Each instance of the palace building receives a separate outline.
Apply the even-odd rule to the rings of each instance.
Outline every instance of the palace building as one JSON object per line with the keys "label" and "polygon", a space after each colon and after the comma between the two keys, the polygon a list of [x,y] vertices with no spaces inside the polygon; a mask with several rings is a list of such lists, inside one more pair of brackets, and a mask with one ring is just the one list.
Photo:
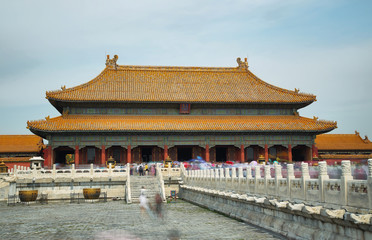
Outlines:
{"label": "palace building", "polygon": [[37,156],[42,156],[43,151],[45,147],[43,140],[41,137],[33,135],[0,135],[0,163],[4,163],[10,170],[15,165],[19,166],[30,167],[30,158]]}
{"label": "palace building", "polygon": [[317,136],[315,140],[316,145],[318,149],[318,154],[319,160],[327,161],[328,165],[337,162],[339,163],[343,160],[350,160],[357,163],[367,162],[368,159],[372,159],[372,143],[366,135],[364,138],[361,137],[359,132],[355,130],[355,134],[322,134]]}
{"label": "palace building", "polygon": [[269,84],[256,77],[248,68],[247,60],[243,61],[238,57],[238,67],[179,67],[118,65],[116,55],[112,59],[107,55],[106,66],[96,78],[84,84],[70,88],[63,87],[59,90],[46,93],[46,98],[62,115],[54,118],[47,117],[42,120],[27,122],[27,126],[31,132],[49,141],[44,155],[46,166],[56,163],[65,163],[67,154],[72,154],[76,165],[93,163],[102,165],[111,156],[119,163],[160,161],[169,156],[173,160],[183,161],[200,156],[207,161],[214,162],[234,161],[243,162],[261,159],[277,159],[281,161],[297,161],[310,160],[318,154],[314,141],[317,135],[331,131],[337,127],[337,122],[301,117],[297,111],[316,101],[315,95],[300,93],[297,89],[293,91],[280,88]]}

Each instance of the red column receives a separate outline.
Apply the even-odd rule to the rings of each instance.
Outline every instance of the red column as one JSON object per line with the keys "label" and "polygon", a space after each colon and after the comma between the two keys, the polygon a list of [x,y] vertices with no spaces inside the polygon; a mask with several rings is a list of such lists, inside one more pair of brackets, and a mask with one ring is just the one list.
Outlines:
{"label": "red column", "polygon": [[244,146],[242,143],[240,150],[240,161],[242,164],[245,160],[244,151]]}
{"label": "red column", "polygon": [[51,167],[52,165],[52,152],[53,150],[51,145],[48,145],[46,149],[45,150],[46,156],[44,156],[45,158],[44,166],[46,166]]}
{"label": "red column", "polygon": [[269,158],[268,150],[268,146],[269,145],[265,144],[265,165],[267,163]]}
{"label": "red column", "polygon": [[288,159],[289,163],[292,163],[292,151],[291,144],[289,144],[288,147]]}
{"label": "red column", "polygon": [[316,146],[314,145],[312,145],[312,159],[310,160],[313,160],[313,158],[318,156],[318,150]]}
{"label": "red column", "polygon": [[131,163],[132,162],[131,159],[131,145],[128,145],[127,148],[127,163]]}
{"label": "red column", "polygon": [[205,150],[206,151],[205,156],[206,160],[205,158],[206,162],[209,162],[210,160],[209,146],[207,143]]}
{"label": "red column", "polygon": [[102,145],[101,156],[101,164],[105,165],[106,161],[106,154],[105,147],[106,146]]}
{"label": "red column", "polygon": [[77,144],[75,147],[75,166],[76,168],[79,164],[79,147]]}
{"label": "red column", "polygon": [[164,145],[164,161],[168,156],[168,146],[166,145]]}

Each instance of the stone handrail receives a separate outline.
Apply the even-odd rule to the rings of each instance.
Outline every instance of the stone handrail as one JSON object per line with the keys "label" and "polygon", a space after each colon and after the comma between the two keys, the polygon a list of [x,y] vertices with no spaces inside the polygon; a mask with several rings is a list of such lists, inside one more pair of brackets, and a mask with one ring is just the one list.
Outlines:
{"label": "stone handrail", "polygon": [[95,169],[93,164],[91,164],[89,169],[75,169],[75,165],[73,163],[70,169],[56,169],[55,163],[52,169],[30,169],[29,167],[15,166],[9,172],[9,178],[15,181],[21,180],[25,181],[38,182],[42,182],[48,179],[52,181],[65,180],[74,180],[74,179],[78,181],[82,179],[86,180],[95,181],[101,179],[101,180],[105,179],[109,181],[121,180],[127,180],[129,175],[129,168],[128,164],[125,168],[111,168],[111,163],[109,168],[101,169]]}
{"label": "stone handrail", "polygon": [[170,179],[176,178],[180,178],[181,176],[181,169],[179,168],[173,168],[175,167],[171,168],[169,165],[168,168],[160,168],[163,178],[163,179],[167,179],[172,178]]}
{"label": "stone handrail", "polygon": [[[342,174],[340,179],[329,179],[326,162],[319,162],[319,173],[318,178],[310,178],[308,163],[301,163],[301,178],[295,178],[293,164],[287,164],[287,177],[283,179],[281,165],[268,166],[264,166],[264,176],[260,177],[261,166],[255,166],[253,170],[251,166],[244,168],[241,167],[235,168],[196,170],[182,170],[182,176],[184,184],[190,186],[204,188],[219,191],[231,192],[239,194],[249,194],[273,197],[278,199],[304,202],[317,204],[321,204],[332,207],[346,207],[362,209],[372,209],[372,159],[368,159],[368,166],[369,171],[367,180],[354,180],[351,172],[350,161],[346,160],[342,162]],[[275,174],[271,175],[272,169]],[[244,177],[243,171],[246,173]],[[255,173],[253,177],[252,172]]]}
{"label": "stone handrail", "polygon": [[160,167],[160,164],[157,164],[156,167],[156,176],[158,180],[158,186],[160,194],[161,197],[163,201],[166,201],[165,190],[163,177],[163,173],[162,169],[165,169]]}

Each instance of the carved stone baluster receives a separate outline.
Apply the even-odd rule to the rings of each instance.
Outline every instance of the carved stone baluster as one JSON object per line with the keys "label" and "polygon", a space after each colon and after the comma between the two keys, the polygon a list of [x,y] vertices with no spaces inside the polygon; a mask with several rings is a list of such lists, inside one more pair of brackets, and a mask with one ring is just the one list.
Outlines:
{"label": "carved stone baluster", "polygon": [[252,171],[251,166],[247,166],[246,171],[246,183],[245,188],[247,192],[251,193],[250,187],[249,183],[250,185],[250,181],[252,178]]}
{"label": "carved stone baluster", "polygon": [[276,164],[274,165],[275,171],[275,182],[276,192],[275,190],[276,196],[279,196],[279,182],[281,178],[282,180],[282,166],[278,164]]}
{"label": "carved stone baluster", "polygon": [[258,190],[259,179],[261,179],[261,167],[260,165],[256,165],[255,168],[255,189],[254,193],[257,194]]}
{"label": "carved stone baluster", "polygon": [[268,182],[270,178],[271,180],[271,166],[269,165],[265,165],[264,168],[264,180],[265,192],[267,195],[269,191],[268,190]]}
{"label": "carved stone baluster", "polygon": [[290,200],[292,197],[291,187],[291,183],[292,179],[295,179],[294,170],[294,165],[292,164],[287,164],[287,195]]}
{"label": "carved stone baluster", "polygon": [[347,201],[348,201],[347,197],[348,193],[347,184],[348,181],[353,180],[353,176],[351,174],[351,167],[350,162],[349,160],[345,160],[341,162],[342,171],[341,182],[341,186],[340,190],[341,196],[341,205],[347,205]]}
{"label": "carved stone baluster", "polygon": [[325,161],[321,161],[320,163],[319,161],[319,177],[318,175],[319,183],[319,193],[322,195],[320,196],[321,202],[325,202],[325,186],[324,182],[325,180],[329,180],[328,172],[327,171],[327,163]]}
{"label": "carved stone baluster", "polygon": [[243,175],[243,171],[242,167],[238,167],[238,188],[239,192],[242,192],[243,188],[242,190]]}

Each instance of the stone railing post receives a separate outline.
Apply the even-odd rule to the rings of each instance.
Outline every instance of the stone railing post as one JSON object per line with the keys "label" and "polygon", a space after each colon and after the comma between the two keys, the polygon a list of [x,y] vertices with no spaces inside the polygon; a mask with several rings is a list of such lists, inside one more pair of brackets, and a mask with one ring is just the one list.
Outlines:
{"label": "stone railing post", "polygon": [[193,170],[193,185],[196,186],[197,184],[197,182],[198,178],[197,180],[198,176],[198,170]]}
{"label": "stone railing post", "polygon": [[211,188],[211,172],[210,171],[212,170],[208,169],[206,171],[206,178],[207,182],[206,180],[207,186],[209,188]]}
{"label": "stone railing post", "polygon": [[225,188],[223,189],[227,190],[231,190],[229,188],[229,181],[231,181],[230,170],[229,168],[225,168]]}
{"label": "stone railing post", "polygon": [[256,194],[258,190],[258,179],[261,179],[260,166],[261,165],[256,165],[255,168],[255,185],[254,194]]}
{"label": "stone railing post", "polygon": [[367,184],[367,188],[369,204],[369,209],[372,209],[372,159],[368,159],[368,173]]}
{"label": "stone railing post", "polygon": [[292,198],[291,185],[291,180],[294,179],[295,179],[294,170],[294,165],[292,164],[287,164],[287,195],[289,198],[290,199]]}
{"label": "stone railing post", "polygon": [[219,173],[218,169],[215,169],[213,170],[214,172],[213,184],[215,190],[216,189],[218,188],[219,175]]}
{"label": "stone railing post", "polygon": [[327,165],[326,161],[323,161],[319,162],[319,177],[318,175],[319,183],[319,193],[322,195],[320,196],[321,202],[325,202],[325,191],[324,182],[325,180],[329,180],[329,176],[327,170]]}
{"label": "stone railing post", "polygon": [[93,164],[90,164],[90,172],[91,180],[92,180],[94,173]]}
{"label": "stone railing post", "polygon": [[246,182],[244,191],[248,192],[252,192],[250,190],[250,179],[252,179],[252,171],[251,166],[247,166],[246,169]]}
{"label": "stone railing post", "polygon": [[279,181],[282,177],[282,166],[278,164],[274,164],[275,176],[275,189],[276,187],[275,192],[276,196],[279,196],[279,185],[280,187]]}
{"label": "stone railing post", "polygon": [[265,194],[268,194],[269,190],[268,192],[268,180],[271,179],[271,166],[269,165],[265,165],[264,168],[264,182],[265,190]]}
{"label": "stone railing post", "polygon": [[347,200],[348,202],[347,196],[348,194],[347,183],[349,180],[353,180],[353,176],[351,174],[351,167],[350,162],[349,160],[345,160],[341,162],[342,171],[341,180],[341,186],[340,190],[341,196],[341,205],[347,205]]}
{"label": "stone railing post", "polygon": [[13,167],[14,171],[14,175],[16,178],[17,174],[17,169],[18,171],[17,166],[18,165],[14,165]]}
{"label": "stone railing post", "polygon": [[236,173],[236,169],[237,168],[233,167],[231,169],[231,190],[236,190],[237,188],[236,179],[237,181]]}
{"label": "stone railing post", "polygon": [[221,168],[219,170],[219,185],[218,189],[222,190],[223,188],[224,190],[223,182],[224,184],[224,170],[225,169]]}
{"label": "stone railing post", "polygon": [[[127,163],[126,168],[127,168],[127,172],[128,176],[127,174],[126,189],[126,201],[127,203],[131,203],[131,196],[130,179],[130,163]],[[158,164],[156,167],[156,171],[158,171],[158,166],[159,168]],[[160,173],[157,173],[157,177],[159,174]]]}
{"label": "stone railing post", "polygon": [[71,178],[74,179],[75,177],[76,170],[75,169],[75,164],[71,164]]}
{"label": "stone railing post", "polygon": [[308,163],[301,163],[301,169],[302,175],[301,180],[303,196],[304,201],[306,198],[306,194],[307,196],[306,191],[307,191],[306,186],[306,181],[310,179],[310,177]]}
{"label": "stone railing post", "polygon": [[243,191],[242,183],[243,181],[243,171],[242,167],[238,167],[238,189],[240,192]]}
{"label": "stone railing post", "polygon": [[111,178],[112,172],[112,163],[109,163],[109,166],[108,173]]}
{"label": "stone railing post", "polygon": [[56,166],[57,165],[53,164],[52,171],[52,178],[55,179],[56,177]]}

